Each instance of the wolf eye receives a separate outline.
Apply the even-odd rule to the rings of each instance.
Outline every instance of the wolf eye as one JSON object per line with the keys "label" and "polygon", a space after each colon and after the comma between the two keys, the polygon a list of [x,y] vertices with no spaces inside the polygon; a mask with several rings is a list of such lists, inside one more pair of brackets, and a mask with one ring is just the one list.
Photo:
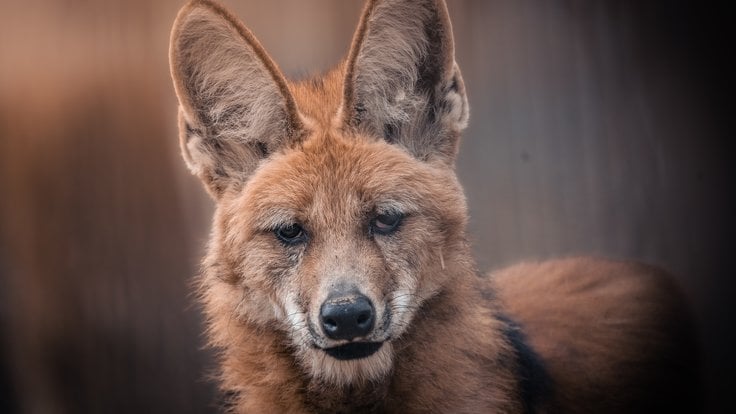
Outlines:
{"label": "wolf eye", "polygon": [[296,224],[290,224],[278,228],[274,231],[278,239],[287,244],[296,244],[302,242],[306,240],[306,236],[304,230],[300,225]]}
{"label": "wolf eye", "polygon": [[371,223],[371,230],[375,233],[383,235],[387,235],[393,233],[399,226],[404,216],[400,213],[389,213],[385,214],[380,214],[375,217]]}

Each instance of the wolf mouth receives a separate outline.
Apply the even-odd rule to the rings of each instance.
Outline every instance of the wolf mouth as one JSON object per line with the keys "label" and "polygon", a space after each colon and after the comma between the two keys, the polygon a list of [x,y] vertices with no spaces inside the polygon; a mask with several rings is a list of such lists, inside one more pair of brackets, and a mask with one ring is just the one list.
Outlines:
{"label": "wolf mouth", "polygon": [[335,347],[323,349],[325,353],[338,360],[348,360],[365,358],[373,354],[379,350],[383,344],[383,342],[355,342]]}

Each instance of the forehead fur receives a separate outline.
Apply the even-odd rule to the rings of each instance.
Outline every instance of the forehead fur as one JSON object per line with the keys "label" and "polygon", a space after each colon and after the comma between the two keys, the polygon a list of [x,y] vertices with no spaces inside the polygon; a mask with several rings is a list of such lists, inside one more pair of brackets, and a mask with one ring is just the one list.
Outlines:
{"label": "forehead fur", "polygon": [[231,213],[249,218],[249,227],[265,230],[291,222],[309,223],[334,228],[349,226],[362,216],[373,213],[398,212],[407,214],[420,213],[424,215],[448,218],[450,211],[464,211],[464,201],[454,174],[443,165],[434,165],[417,161],[404,151],[380,140],[359,136],[342,136],[338,134],[326,133],[312,136],[297,147],[276,155],[257,170],[241,194],[233,203]]}

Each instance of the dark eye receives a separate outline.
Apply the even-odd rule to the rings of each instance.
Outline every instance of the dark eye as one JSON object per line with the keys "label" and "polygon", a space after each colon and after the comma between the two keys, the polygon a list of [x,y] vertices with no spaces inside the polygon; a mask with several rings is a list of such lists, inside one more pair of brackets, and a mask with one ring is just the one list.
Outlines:
{"label": "dark eye", "polygon": [[278,228],[274,231],[278,239],[287,244],[296,244],[302,242],[306,240],[306,236],[303,229],[300,225],[296,224],[290,224]]}
{"label": "dark eye", "polygon": [[371,226],[372,231],[377,234],[386,235],[393,233],[399,226],[403,218],[403,214],[399,213],[389,213],[385,214],[380,214],[372,221]]}

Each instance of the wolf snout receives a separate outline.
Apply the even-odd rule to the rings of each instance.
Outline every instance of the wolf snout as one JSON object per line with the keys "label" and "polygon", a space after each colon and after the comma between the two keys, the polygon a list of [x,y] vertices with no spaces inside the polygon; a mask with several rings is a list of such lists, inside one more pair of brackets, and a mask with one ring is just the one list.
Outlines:
{"label": "wolf snout", "polygon": [[375,317],[375,311],[371,302],[365,295],[359,294],[348,294],[328,298],[322,305],[320,309],[320,322],[323,330],[327,337],[338,340],[339,339],[351,340],[357,337],[365,336],[369,334],[373,328]]}

